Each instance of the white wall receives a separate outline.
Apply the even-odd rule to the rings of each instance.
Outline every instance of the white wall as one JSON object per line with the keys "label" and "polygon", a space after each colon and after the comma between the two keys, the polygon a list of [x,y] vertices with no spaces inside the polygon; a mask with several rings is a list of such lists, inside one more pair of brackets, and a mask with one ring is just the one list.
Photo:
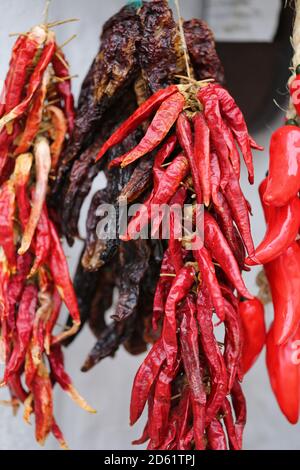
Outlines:
{"label": "white wall", "polygon": [[[142,357],[135,358],[120,350],[115,359],[107,359],[87,374],[82,374],[79,369],[94,340],[86,328],[75,343],[66,351],[66,366],[77,387],[91,404],[99,411],[95,416],[88,415],[78,408],[59,390],[55,390],[55,407],[57,419],[63,430],[71,448],[76,449],[131,449],[130,442],[140,434],[143,423],[139,423],[134,429],[130,429],[128,423],[128,415],[130,391],[133,378]],[[278,410],[275,400],[271,393],[265,368],[264,354],[245,380],[244,389],[247,395],[249,416],[246,430],[245,449],[300,449],[299,426],[292,427],[287,423]],[[74,90],[77,95],[81,82],[98,47],[98,38],[102,23],[106,19],[125,3],[124,0],[53,0],[50,11],[50,20],[78,17],[81,21],[56,29],[60,43],[76,32],[79,38],[66,46],[66,52],[71,65],[71,72],[80,76],[74,80]],[[4,80],[13,40],[7,36],[10,32],[25,32],[34,24],[40,22],[44,4],[43,0],[1,0],[0,4],[2,15],[0,19],[0,78]],[[37,449],[34,439],[34,429],[23,423],[20,411],[18,418],[12,418],[11,408],[0,407],[0,449]],[[245,170],[243,174],[243,184],[245,191],[253,206],[254,215],[252,223],[255,242],[259,242],[265,229],[257,191],[257,185],[262,179],[267,168],[268,152],[255,155],[256,184],[253,188],[248,188]],[[184,0],[184,17],[200,14],[200,5],[198,0]],[[257,140],[267,148],[270,134],[274,125],[267,127],[257,136]],[[257,269],[247,276],[248,287],[256,293],[255,277]],[[78,245],[72,250],[68,250],[71,265],[74,269],[78,255]],[[57,444],[51,437],[46,444],[46,449],[57,449]],[[267,308],[267,319],[272,317],[272,307]],[[6,392],[1,391],[1,399],[7,397]],[[94,187],[100,184],[99,179]]]}

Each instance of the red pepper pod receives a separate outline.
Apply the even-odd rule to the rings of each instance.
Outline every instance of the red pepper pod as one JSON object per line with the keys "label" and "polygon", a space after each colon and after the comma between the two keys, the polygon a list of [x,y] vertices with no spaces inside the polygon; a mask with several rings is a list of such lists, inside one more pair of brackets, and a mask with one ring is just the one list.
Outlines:
{"label": "red pepper pod", "polygon": [[271,291],[274,308],[274,316],[273,335],[275,343],[279,345],[284,343],[292,336],[300,321],[300,298],[299,294],[300,290],[300,245],[295,241],[283,254],[271,262],[265,265],[265,270]]}
{"label": "red pepper pod", "polygon": [[298,115],[299,117],[300,113],[300,82],[299,73],[297,73],[295,77],[292,81],[289,86],[290,94],[292,101]]}
{"label": "red pepper pod", "polygon": [[2,186],[0,190],[0,235],[1,245],[5,253],[10,268],[13,272],[16,267],[16,249],[14,241],[14,227],[15,205],[15,190],[13,182],[11,180],[7,180]]}
{"label": "red pepper pod", "polygon": [[214,218],[207,212],[204,213],[204,239],[206,248],[209,250],[213,258],[219,263],[229,280],[243,297],[251,299],[253,297],[247,289],[242,278],[238,264],[223,234]]}
{"label": "red pepper pod", "polygon": [[147,130],[146,133],[138,145],[128,153],[126,155],[124,159],[120,157],[122,160],[121,167],[123,168],[132,163],[143,156],[152,151],[161,143],[177,120],[185,105],[185,99],[179,91],[170,96],[162,103]]}
{"label": "red pepper pod", "polygon": [[246,374],[255,362],[262,350],[266,341],[266,329],[264,315],[264,308],[262,302],[257,298],[249,300],[242,300],[239,304],[239,312],[242,324],[244,336],[243,348],[242,349],[242,368],[243,374]]}
{"label": "red pepper pod", "polygon": [[91,413],[95,413],[95,410],[89,406],[82,396],[77,392],[72,383],[71,379],[64,369],[64,362],[63,353],[60,345],[57,344],[52,346],[49,357],[49,361],[51,370],[51,376],[72,399],[83,409]]}
{"label": "red pepper pod", "polygon": [[165,314],[162,335],[163,343],[167,359],[167,363],[171,365],[175,363],[178,349],[177,338],[177,317],[176,313],[178,304],[187,296],[195,280],[195,270],[193,266],[184,266],[174,280],[171,287],[165,306]]}
{"label": "red pepper pod", "polygon": [[182,149],[183,149],[184,153],[188,159],[191,170],[193,182],[198,204],[202,204],[202,192],[200,180],[199,165],[195,155],[194,142],[191,124],[187,115],[183,111],[179,116],[177,120],[176,131],[177,129],[177,136]]}
{"label": "red pepper pod", "polygon": [[[197,262],[199,267],[201,278],[205,283],[209,292],[212,303],[215,309],[217,315],[222,322],[225,318],[224,307],[224,301],[220,287],[216,276],[215,269],[214,265],[211,259],[210,255],[205,247],[200,248],[202,249],[193,250],[195,259]],[[196,239],[194,239],[194,244]]]}
{"label": "red pepper pod", "polygon": [[279,346],[275,344],[274,329],[272,326],[267,336],[267,348],[266,361],[271,385],[279,406],[282,412],[291,424],[296,424],[299,418],[300,402],[300,376],[299,353],[297,347],[299,350],[300,332],[299,327],[288,341],[288,342]]}
{"label": "red pepper pod", "polygon": [[[267,230],[263,240],[255,250],[253,258],[247,258],[246,263],[251,266],[257,264],[266,264],[278,257],[291,245],[296,238],[300,227],[300,199],[296,196],[289,201],[285,206],[279,207],[270,206],[264,210],[267,221]],[[264,198],[262,198],[262,205],[265,206]]]}
{"label": "red pepper pod", "polygon": [[56,44],[56,52],[53,56],[52,63],[56,78],[62,79],[57,83],[57,89],[59,94],[63,101],[63,105],[64,113],[67,119],[68,127],[69,134],[71,135],[74,127],[75,116],[74,103],[74,99],[71,88],[71,83],[69,66],[65,56],[61,48]]}
{"label": "red pepper pod", "polygon": [[264,203],[275,206],[283,206],[287,204],[289,200],[296,196],[300,188],[300,131],[299,127],[291,125],[286,125],[276,130],[271,137],[270,148],[270,158],[268,182],[264,197]]}
{"label": "red pepper pod", "polygon": [[176,85],[172,85],[164,89],[160,90],[143,103],[111,136],[104,144],[97,155],[96,162],[112,147],[118,144],[123,140],[154,113],[166,99],[178,91],[178,87]]}
{"label": "red pepper pod", "polygon": [[210,132],[202,113],[197,113],[193,119],[195,136],[194,139],[194,152],[196,163],[198,167],[199,174],[203,197],[203,201],[206,206],[210,205],[211,195],[211,180],[210,157]]}
{"label": "red pepper pod", "polygon": [[49,263],[52,277],[64,303],[68,309],[70,314],[74,321],[74,324],[77,328],[80,324],[80,315],[76,296],[69,272],[67,261],[61,245],[61,243],[54,224],[49,220],[49,228],[51,239],[51,247],[52,251],[49,257]]}
{"label": "red pepper pod", "polygon": [[130,409],[130,424],[133,425],[138,420],[142,413],[152,386],[157,377],[166,357],[166,354],[161,340],[158,340],[152,347],[146,358],[140,367],[135,377],[132,390]]}

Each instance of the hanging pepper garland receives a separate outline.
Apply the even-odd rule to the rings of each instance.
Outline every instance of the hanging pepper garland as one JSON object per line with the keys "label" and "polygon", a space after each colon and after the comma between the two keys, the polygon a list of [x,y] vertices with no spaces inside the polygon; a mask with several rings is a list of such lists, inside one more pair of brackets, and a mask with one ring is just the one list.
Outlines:
{"label": "hanging pepper garland", "polygon": [[[63,52],[56,42],[55,35],[44,23],[19,36],[14,46],[9,69],[5,82],[5,103],[1,106],[0,123],[1,166],[0,207],[0,263],[1,267],[0,298],[1,349],[5,367],[1,386],[8,386],[13,404],[25,403],[24,419],[29,423],[31,413],[35,418],[35,434],[38,442],[42,445],[50,432],[56,437],[62,447],[66,447],[65,440],[53,416],[53,387],[56,382],[84,409],[94,412],[75,389],[64,368],[64,362],[60,342],[77,330],[80,324],[80,316],[78,306],[55,221],[54,212],[48,210],[47,197],[51,181],[55,177],[61,152],[68,139],[73,126],[74,112],[69,69]],[[73,327],[61,333],[54,334],[62,302],[64,302],[73,320]]]}
{"label": "hanging pepper garland", "polygon": [[[126,177],[127,181],[117,200],[123,200],[128,194],[132,202],[140,198],[144,204],[143,209],[131,219],[126,233],[120,235],[112,253],[108,241],[92,239],[82,259],[83,267],[91,271],[100,270],[99,274],[91,273],[84,275],[80,266],[77,271],[78,281],[88,275],[100,281],[105,263],[117,264],[116,249],[121,254],[138,241],[132,238],[138,227],[140,231],[151,222],[153,234],[160,232],[161,217],[153,218],[151,210],[154,204],[165,204],[206,203],[204,219],[205,236],[203,248],[188,249],[191,243],[199,240],[186,237],[179,241],[175,236],[176,222],[171,220],[171,235],[168,244],[162,241],[161,245],[164,251],[155,293],[150,302],[153,307],[153,331],[143,310],[138,310],[147,327],[143,337],[154,343],[134,380],[130,412],[132,425],[137,421],[147,402],[148,406],[148,422],[139,444],[148,441],[148,449],[240,449],[246,417],[245,401],[239,384],[243,374],[241,364],[242,354],[250,355],[252,364],[261,350],[256,345],[249,347],[247,353],[243,346],[243,328],[239,312],[239,296],[252,300],[242,280],[241,271],[245,265],[245,246],[250,257],[254,254],[254,247],[250,231],[249,206],[240,187],[240,148],[249,172],[249,181],[253,183],[253,169],[251,148],[260,148],[250,137],[241,112],[225,88],[211,80],[201,81],[193,78],[193,69],[189,63],[190,77],[181,79],[181,84],[176,85],[176,63],[171,67],[172,51],[160,37],[168,18],[167,35],[171,32],[172,15],[165,0],[143,4],[140,10],[133,12],[130,6],[120,12],[121,23],[137,21],[144,32],[143,40],[148,41],[147,19],[151,17],[151,50],[159,51],[157,55],[164,58],[168,49],[168,70],[173,70],[173,76],[157,87],[157,77],[166,77],[163,66],[158,62],[147,62],[147,48],[135,59],[136,50],[132,49],[129,63],[140,63],[145,90],[149,82],[155,84],[154,93],[149,99],[139,97],[140,107],[118,125],[114,133],[108,132],[101,145],[93,147],[91,161],[88,153],[80,155],[80,147],[84,150],[87,133],[96,127],[83,105],[89,101],[88,77],[83,88],[75,133],[62,161],[59,178],[67,177],[66,190],[54,195],[66,201],[65,208],[72,200],[79,170],[84,162],[98,161],[96,168],[104,168],[108,179],[108,188],[95,196],[88,219],[88,233],[91,238],[97,223],[94,213],[97,204],[107,198],[112,180]],[[94,349],[90,354],[82,370],[87,370],[104,357],[114,354],[117,345],[129,338],[130,322],[137,321],[136,310],[128,301],[128,292],[134,300],[140,280],[128,285],[130,276],[129,265],[123,264],[126,297],[121,293],[113,323],[106,325],[99,310],[100,333]],[[215,337],[214,312],[226,328],[222,346]],[[104,127],[106,120],[102,121],[103,107],[108,101],[97,101],[97,119]],[[147,184],[134,191],[135,183],[143,172],[146,167]],[[105,39],[109,37],[109,25],[116,25],[113,34],[117,33],[118,15],[104,27]],[[140,271],[133,258],[130,267],[136,274]],[[103,254],[108,247],[111,254],[104,261]],[[131,147],[125,143],[130,138],[136,141]],[[97,86],[94,80],[94,96],[98,97]],[[136,134],[141,127],[144,133],[142,138]],[[67,207],[62,218],[70,215]],[[202,35],[203,46],[208,35]],[[159,33],[154,35],[156,23]],[[96,261],[100,251],[101,262]],[[177,27],[173,25],[175,39]],[[155,39],[159,44],[153,49]],[[185,63],[190,62],[186,54]]]}
{"label": "hanging pepper garland", "polygon": [[293,424],[297,423],[299,416],[300,402],[298,342],[300,317],[299,293],[300,285],[300,256],[298,236],[300,225],[300,205],[299,201],[300,175],[299,167],[300,159],[299,147],[300,143],[299,114],[299,83],[300,43],[300,1],[295,1],[296,13],[292,43],[295,51],[293,59],[292,75],[289,82],[290,104],[287,112],[285,125],[276,130],[271,137],[270,148],[270,161],[268,175],[260,186],[259,191],[267,226],[267,230],[264,238],[255,251],[254,256],[250,256],[246,261],[247,265],[263,264],[272,298],[274,309],[274,321],[268,333],[266,342],[267,350],[266,359],[271,385],[281,410],[288,420]]}

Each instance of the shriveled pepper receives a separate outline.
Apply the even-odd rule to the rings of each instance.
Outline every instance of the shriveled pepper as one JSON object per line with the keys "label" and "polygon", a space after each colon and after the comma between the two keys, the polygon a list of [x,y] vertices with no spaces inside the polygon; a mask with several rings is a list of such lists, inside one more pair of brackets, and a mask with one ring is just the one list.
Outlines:
{"label": "shriveled pepper", "polygon": [[18,371],[22,364],[25,358],[27,348],[29,344],[31,334],[33,326],[33,323],[37,305],[37,291],[36,287],[32,285],[28,285],[24,290],[19,306],[16,327],[18,335],[17,336],[17,342],[13,350],[13,352],[6,367],[3,380],[2,385],[6,383],[10,376]]}
{"label": "shriveled pepper", "polygon": [[181,309],[182,316],[182,321],[180,327],[180,339],[183,363],[191,391],[191,398],[193,410],[193,422],[195,445],[197,450],[205,450],[204,438],[205,422],[206,395],[203,380],[204,372],[199,359],[199,354],[198,331],[196,319],[196,307],[194,299],[189,297],[186,302],[186,307]]}
{"label": "shriveled pepper", "polygon": [[[201,278],[204,282],[208,288],[211,300],[215,309],[216,313],[221,321],[223,321],[225,316],[224,311],[224,303],[220,287],[215,272],[215,268],[207,249],[203,246],[202,248],[194,250],[193,251],[195,259],[197,262],[199,267]],[[196,236],[193,243],[196,243],[197,237],[200,236]],[[199,245],[201,242],[199,239]]]}
{"label": "shriveled pepper", "polygon": [[177,92],[170,96],[162,103],[148,128],[144,137],[136,147],[124,156],[124,160],[120,157],[122,161],[121,166],[123,168],[155,149],[166,136],[174,124],[183,109],[185,103],[185,99],[181,93]]}
{"label": "shriveled pepper", "polygon": [[261,352],[266,342],[266,329],[264,315],[264,308],[262,302],[257,298],[249,300],[241,300],[239,304],[239,312],[243,327],[244,339],[242,351],[242,368],[243,374],[246,374],[252,366]]}
{"label": "shriveled pepper", "polygon": [[199,164],[195,154],[194,139],[193,137],[191,124],[188,117],[186,113],[182,112],[178,117],[176,126],[177,132],[177,136],[182,149],[183,149],[184,153],[188,159],[192,175],[193,183],[198,204],[202,204],[202,191],[200,179]]}
{"label": "shriveled pepper", "polygon": [[48,181],[51,165],[51,158],[49,145],[47,139],[42,137],[37,140],[34,153],[35,157],[36,173],[36,185],[29,219],[25,228],[22,240],[21,246],[18,251],[19,254],[24,254],[30,247],[39,220],[46,197],[48,185]]}
{"label": "shriveled pepper", "polygon": [[51,167],[53,171],[56,168],[62,151],[66,136],[67,130],[67,124],[66,119],[62,110],[56,106],[52,105],[48,106],[47,110],[50,116],[53,126],[50,131],[50,135],[53,140],[50,147],[51,155]]}
{"label": "shriveled pepper", "polygon": [[158,340],[152,347],[148,355],[139,369],[135,377],[132,391],[130,409],[130,423],[132,425],[138,420],[142,413],[148,397],[151,388],[166,358],[166,354],[161,340]]}
{"label": "shriveled pepper", "polygon": [[27,191],[27,187],[30,177],[31,169],[32,167],[33,157],[31,153],[25,153],[17,157],[14,171],[13,178],[15,188],[16,196],[19,218],[22,225],[23,231],[28,223],[31,208],[30,205],[29,196]]}
{"label": "shriveled pepper", "polygon": [[74,104],[74,100],[71,88],[71,81],[70,76],[69,65],[63,52],[56,44],[56,52],[53,56],[52,60],[52,64],[55,74],[56,78],[58,79],[57,88],[59,94],[63,101],[63,107],[65,115],[67,119],[68,127],[69,134],[71,135],[74,127],[75,115]]}
{"label": "shriveled pepper", "polygon": [[253,296],[248,291],[243,280],[236,260],[229,246],[216,221],[208,212],[205,212],[204,217],[204,239],[206,248],[208,249],[212,257],[219,263],[229,280],[235,287],[242,296],[251,299]]}
{"label": "shriveled pepper", "polygon": [[165,100],[178,91],[177,85],[172,85],[164,89],[160,90],[143,103],[116,131],[104,144],[98,153],[96,161],[97,161],[112,147],[116,145],[126,138],[129,134],[133,132],[137,127],[150,117],[160,106]]}
{"label": "shriveled pepper", "polygon": [[49,31],[47,34],[46,42],[38,62],[29,80],[25,98],[12,109],[4,116],[0,120],[0,129],[2,129],[6,124],[19,117],[25,112],[35,93],[41,83],[42,78],[44,73],[50,62],[55,51],[55,38],[53,32]]}
{"label": "shriveled pepper", "polygon": [[14,239],[14,227],[15,205],[15,190],[13,182],[9,180],[4,183],[0,189],[0,243],[5,253],[10,269],[14,271],[16,267],[16,249]]}
{"label": "shriveled pepper", "polygon": [[52,346],[49,357],[50,366],[51,368],[51,374],[53,378],[72,399],[83,409],[91,413],[95,413],[95,410],[90,407],[77,391],[73,385],[69,375],[65,372],[64,367],[64,362],[62,350],[60,345],[58,344]]}
{"label": "shriveled pepper", "polygon": [[296,196],[300,188],[300,131],[299,127],[291,125],[286,125],[276,130],[272,135],[270,145],[270,158],[268,182],[264,197],[264,203],[274,206],[285,206],[292,198]]}
{"label": "shriveled pepper", "polygon": [[195,136],[194,137],[194,154],[198,169],[200,180],[204,204],[208,207],[210,203],[211,195],[211,180],[210,157],[210,132],[202,113],[197,113],[193,119]]}
{"label": "shriveled pepper", "polygon": [[[77,329],[80,324],[80,314],[76,297],[70,276],[67,262],[54,224],[49,219],[49,227],[51,239],[51,253],[49,257],[49,263],[52,276],[56,286],[70,314],[74,321],[74,328]],[[68,334],[71,334],[70,330]]]}
{"label": "shriveled pepper", "polygon": [[178,348],[177,339],[177,320],[176,309],[178,304],[186,297],[195,281],[195,270],[193,266],[184,266],[174,280],[171,287],[165,306],[165,314],[163,326],[162,336],[168,364],[171,365],[175,363]]}

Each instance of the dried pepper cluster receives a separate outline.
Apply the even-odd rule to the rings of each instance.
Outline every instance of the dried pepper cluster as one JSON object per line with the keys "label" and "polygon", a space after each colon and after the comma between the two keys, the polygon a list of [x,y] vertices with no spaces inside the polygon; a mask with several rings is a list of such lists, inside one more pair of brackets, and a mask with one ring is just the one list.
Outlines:
{"label": "dried pepper cluster", "polygon": [[[78,220],[80,209],[94,178],[100,170],[104,170],[108,183],[106,188],[96,193],[91,204],[87,222],[87,237],[81,263],[78,267],[75,282],[83,322],[87,320],[98,339],[82,370],[87,370],[106,356],[113,355],[122,342],[131,353],[143,351],[150,342],[152,346],[134,381],[131,405],[131,424],[136,423],[148,402],[148,420],[143,436],[136,443],[148,442],[149,449],[240,449],[246,417],[246,408],[240,381],[263,347],[251,337],[255,330],[252,319],[264,317],[262,304],[248,293],[240,273],[245,267],[246,249],[250,258],[254,255],[249,216],[251,209],[240,188],[240,150],[247,166],[250,184],[254,178],[251,148],[260,148],[250,137],[241,112],[230,95],[221,85],[223,78],[221,66],[215,50],[213,36],[202,21],[194,20],[184,23],[183,28],[190,58],[191,79],[178,83],[178,78],[186,73],[181,39],[167,1],[144,2],[138,11],[132,6],[125,7],[104,25],[100,50],[83,84],[72,137],[62,159],[53,193],[53,202],[62,201],[62,225],[70,243],[78,233]],[[195,202],[206,205],[204,217],[204,246],[190,251],[191,239],[178,240],[174,235],[176,228],[173,220],[170,240],[133,240],[133,233],[150,223],[158,233],[162,219],[151,220],[151,207],[155,204],[182,205]],[[130,220],[126,234],[119,234],[116,240],[103,240],[96,237],[96,225],[101,218],[95,209],[102,203],[117,204],[125,199],[130,203],[142,201],[145,208]],[[112,324],[105,321],[105,312],[111,306],[114,286],[119,286],[120,294]],[[217,340],[214,313],[225,328],[221,341]],[[243,344],[243,334],[251,341]]]}
{"label": "dried pepper cluster", "polygon": [[[255,251],[254,256],[246,260],[248,265],[263,264],[270,290],[274,307],[274,320],[265,340],[267,351],[266,359],[271,384],[279,405],[283,413],[293,425],[299,420],[300,400],[300,381],[299,350],[300,328],[299,330],[300,312],[299,296],[300,286],[300,250],[298,236],[300,225],[300,202],[299,198],[300,180],[300,171],[299,146],[300,140],[299,117],[299,78],[298,69],[290,84],[291,101],[294,105],[289,113],[290,117],[285,124],[273,133],[270,144],[270,160],[268,176],[261,183],[259,191],[267,227],[264,238]],[[263,339],[264,326],[261,322],[261,338]]]}
{"label": "dried pepper cluster", "polygon": [[[47,196],[52,180],[56,178],[57,168],[62,150],[74,127],[74,110],[70,79],[69,68],[61,48],[57,45],[54,33],[45,25],[38,25],[27,33],[19,36],[14,46],[5,85],[6,91],[5,101],[0,110],[0,181],[0,304],[1,350],[5,368],[1,386],[8,385],[14,406],[21,402],[25,404],[24,419],[29,422],[32,412],[35,417],[36,440],[42,444],[51,431],[62,446],[66,447],[63,436],[53,416],[53,387],[56,382],[81,406],[88,411],[93,411],[73,387],[71,380],[65,371],[60,341],[78,329],[80,322],[79,309],[55,222],[57,215],[47,206]],[[74,321],[71,330],[54,335],[54,331],[63,301]]]}

